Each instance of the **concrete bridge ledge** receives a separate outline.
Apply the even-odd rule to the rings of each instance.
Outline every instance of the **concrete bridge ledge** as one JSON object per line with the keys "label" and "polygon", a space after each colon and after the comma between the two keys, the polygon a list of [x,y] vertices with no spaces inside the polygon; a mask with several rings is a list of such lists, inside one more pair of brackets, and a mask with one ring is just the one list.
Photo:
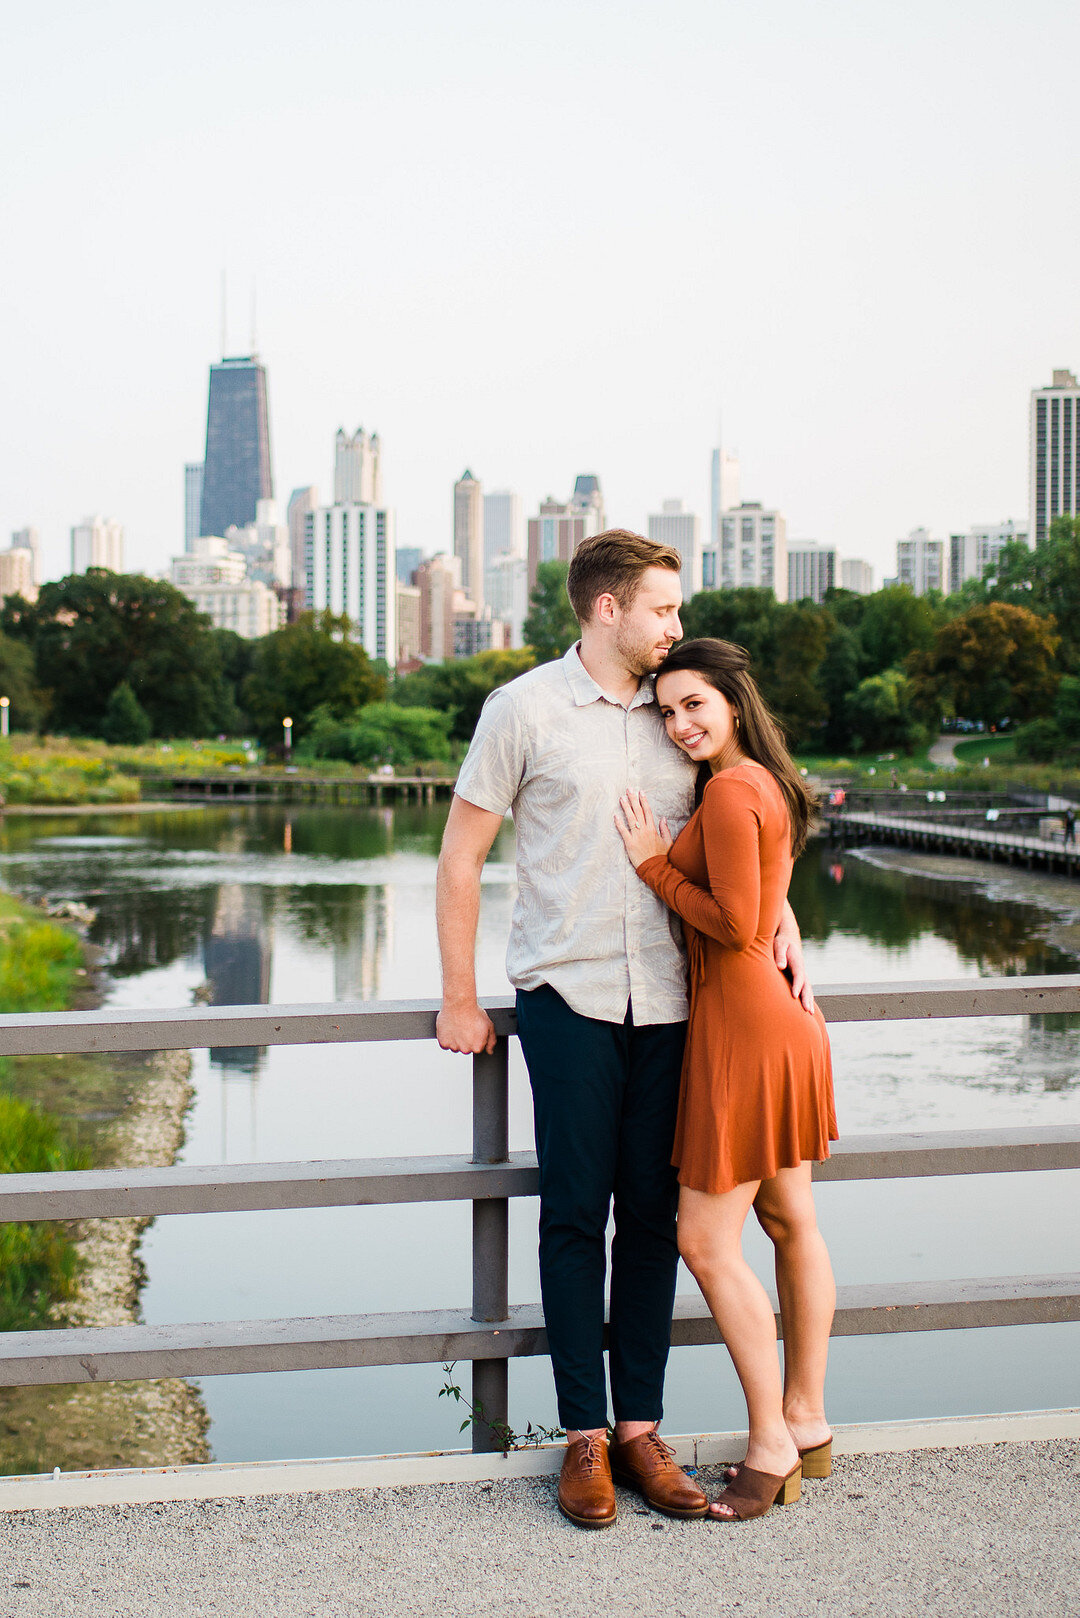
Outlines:
{"label": "concrete bridge ledge", "polygon": [[[56,1473],[0,1479],[0,1513],[124,1504],[236,1499],[537,1477],[555,1474],[561,1465],[561,1444],[489,1455],[461,1451],[412,1453],[340,1459],[215,1464],[175,1468]],[[834,1451],[841,1455],[871,1455],[1005,1443],[1026,1443],[1080,1437],[1080,1408],[867,1424],[842,1424],[835,1427]],[[713,1466],[740,1459],[745,1449],[745,1431],[696,1435],[666,1435],[683,1466]]]}

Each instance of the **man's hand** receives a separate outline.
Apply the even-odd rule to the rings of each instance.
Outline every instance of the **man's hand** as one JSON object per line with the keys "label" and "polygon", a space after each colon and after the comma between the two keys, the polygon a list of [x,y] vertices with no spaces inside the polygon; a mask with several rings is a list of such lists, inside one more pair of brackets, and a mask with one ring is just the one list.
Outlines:
{"label": "man's hand", "polygon": [[474,1001],[470,1006],[444,1006],[437,1016],[436,1031],[438,1044],[445,1050],[468,1054],[492,1053],[495,1049],[497,1036],[492,1022],[479,1003]]}
{"label": "man's hand", "polygon": [[784,912],[773,942],[774,958],[777,968],[790,974],[792,995],[799,1000],[808,1014],[814,1011],[814,998],[812,986],[807,976],[800,933],[789,904],[785,904]]}

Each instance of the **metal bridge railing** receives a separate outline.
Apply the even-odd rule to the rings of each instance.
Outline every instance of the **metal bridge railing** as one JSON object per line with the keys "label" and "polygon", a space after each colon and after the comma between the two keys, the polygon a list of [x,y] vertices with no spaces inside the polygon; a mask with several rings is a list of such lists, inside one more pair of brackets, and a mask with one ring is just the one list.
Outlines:
{"label": "metal bridge railing", "polygon": [[[0,1335],[0,1386],[472,1360],[474,1397],[491,1422],[508,1422],[507,1369],[509,1358],[548,1352],[539,1304],[510,1305],[508,1293],[508,1198],[537,1194],[535,1154],[508,1152],[508,1040],[516,1032],[512,999],[485,1000],[499,1039],[494,1054],[473,1057],[473,1155],[0,1175],[0,1221],[33,1221],[455,1200],[472,1201],[472,1301],[469,1309],[226,1322],[15,1332]],[[425,1000],[364,1005],[232,1007],[0,1016],[0,1054],[49,1054],[433,1039],[437,1002]],[[1080,1320],[1080,1274],[863,1285],[839,1289],[835,1336]],[[880,1135],[845,1139],[814,1176],[825,1181],[1080,1168],[1080,1127]],[[817,996],[829,1023],[1080,1011],[1080,975],[832,987]],[[676,1346],[720,1341],[702,1299],[679,1298],[671,1338]],[[474,1449],[498,1447],[490,1427],[475,1428]]]}

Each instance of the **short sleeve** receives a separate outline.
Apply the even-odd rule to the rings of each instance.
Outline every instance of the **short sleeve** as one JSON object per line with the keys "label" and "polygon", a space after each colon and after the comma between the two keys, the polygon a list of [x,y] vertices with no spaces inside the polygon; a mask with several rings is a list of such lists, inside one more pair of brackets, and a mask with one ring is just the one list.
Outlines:
{"label": "short sleeve", "polygon": [[459,772],[455,787],[456,794],[475,806],[499,814],[505,814],[512,806],[517,796],[525,770],[525,734],[517,703],[504,688],[499,688],[486,699],[465,759]]}

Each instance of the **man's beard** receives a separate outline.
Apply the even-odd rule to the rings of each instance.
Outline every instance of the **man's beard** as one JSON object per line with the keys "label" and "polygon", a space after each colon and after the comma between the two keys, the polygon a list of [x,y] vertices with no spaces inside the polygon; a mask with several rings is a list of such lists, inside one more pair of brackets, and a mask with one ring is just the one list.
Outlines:
{"label": "man's beard", "polygon": [[616,648],[627,670],[638,677],[643,678],[656,672],[662,665],[666,651],[662,653],[656,642],[639,637],[632,637],[620,629],[616,637]]}

